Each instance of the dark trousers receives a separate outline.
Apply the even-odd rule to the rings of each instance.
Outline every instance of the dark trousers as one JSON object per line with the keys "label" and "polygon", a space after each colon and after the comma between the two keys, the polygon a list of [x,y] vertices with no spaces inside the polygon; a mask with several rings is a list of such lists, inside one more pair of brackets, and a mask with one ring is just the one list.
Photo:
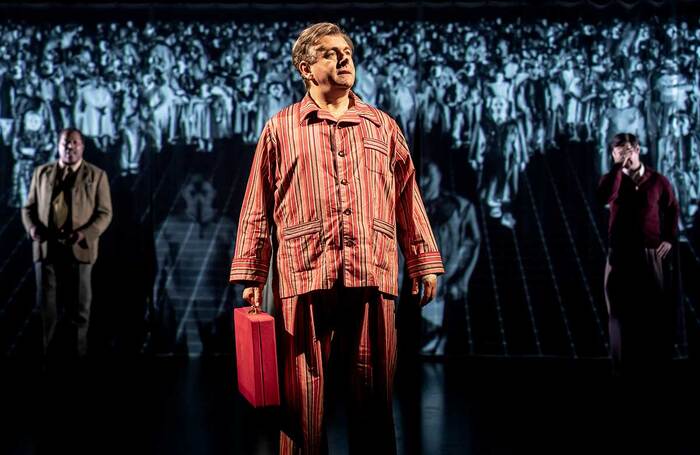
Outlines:
{"label": "dark trousers", "polygon": [[643,249],[635,252],[611,252],[605,271],[605,294],[609,317],[610,350],[614,366],[618,369],[654,368],[667,361],[672,359],[675,328],[675,306],[670,288],[671,279],[669,267],[671,259],[671,253],[663,260],[657,257],[654,249]]}
{"label": "dark trousers", "polygon": [[87,335],[92,297],[91,278],[92,264],[79,263],[73,258],[72,253],[65,247],[59,246],[53,248],[51,259],[35,263],[36,289],[36,296],[41,315],[43,343],[43,353],[46,355],[53,340],[59,321],[65,322],[67,347],[71,354],[80,357],[86,356],[87,350]]}

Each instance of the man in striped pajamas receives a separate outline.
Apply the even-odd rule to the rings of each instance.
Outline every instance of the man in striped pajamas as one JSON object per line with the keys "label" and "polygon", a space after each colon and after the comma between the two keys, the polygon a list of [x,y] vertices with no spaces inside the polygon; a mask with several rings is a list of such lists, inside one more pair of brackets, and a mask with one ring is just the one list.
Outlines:
{"label": "man in striped pajamas", "polygon": [[363,102],[351,91],[355,78],[352,41],[337,25],[321,22],[304,29],[293,46],[293,63],[303,78],[307,91],[303,100],[285,108],[267,121],[258,143],[241,210],[230,282],[244,284],[243,298],[250,304],[259,305],[274,245],[275,259],[272,271],[272,285],[279,325],[278,335],[281,369],[283,419],[279,453],[325,453],[327,449],[324,421],[324,388],[333,368],[349,387],[341,393],[348,398],[348,429],[351,452],[395,453],[391,393],[396,361],[395,299],[398,294],[397,272],[397,242],[405,257],[409,276],[413,281],[413,294],[418,294],[422,283],[421,305],[430,302],[436,293],[437,276],[445,272],[415,179],[415,171],[406,141],[396,122],[383,112]]}

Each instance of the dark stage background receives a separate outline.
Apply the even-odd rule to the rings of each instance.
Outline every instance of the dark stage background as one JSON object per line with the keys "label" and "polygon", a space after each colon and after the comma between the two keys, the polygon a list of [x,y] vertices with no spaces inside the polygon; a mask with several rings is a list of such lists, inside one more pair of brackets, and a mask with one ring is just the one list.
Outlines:
{"label": "dark stage background", "polygon": [[[408,297],[399,304],[399,323],[405,347],[429,356],[453,355],[600,358],[608,356],[606,314],[602,285],[606,248],[606,210],[593,200],[596,181],[610,167],[605,145],[613,134],[627,129],[641,137],[645,162],[671,178],[682,206],[681,233],[674,255],[678,313],[677,357],[692,356],[698,349],[700,298],[697,209],[700,192],[700,105],[700,22],[687,3],[641,3],[603,8],[595,2],[506,4],[501,8],[474,3],[435,2],[418,5],[258,5],[183,6],[123,4],[117,11],[111,6],[0,6],[0,334],[0,356],[29,357],[39,353],[39,325],[29,242],[18,215],[34,167],[55,158],[56,130],[73,124],[87,136],[86,159],[105,169],[110,176],[115,221],[102,239],[94,277],[95,294],[90,340],[92,354],[202,355],[229,354],[233,351],[231,309],[240,303],[241,288],[226,284],[239,210],[255,144],[264,122],[280,108],[303,97],[303,86],[291,65],[291,46],[300,29],[317,20],[338,21],[355,41],[356,94],[396,117],[410,141],[425,201],[447,268],[437,300],[421,312]],[[493,178],[496,167],[506,168],[505,181]]]}

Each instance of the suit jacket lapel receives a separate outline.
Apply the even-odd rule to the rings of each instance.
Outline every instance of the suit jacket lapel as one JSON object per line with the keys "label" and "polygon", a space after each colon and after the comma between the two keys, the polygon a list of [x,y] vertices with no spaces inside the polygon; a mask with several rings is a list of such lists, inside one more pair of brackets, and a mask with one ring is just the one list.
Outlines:
{"label": "suit jacket lapel", "polygon": [[85,185],[88,180],[88,171],[87,167],[84,162],[82,162],[77,172],[76,177],[73,188],[74,192],[80,190]]}
{"label": "suit jacket lapel", "polygon": [[53,189],[57,183],[57,179],[59,174],[58,170],[59,170],[58,162],[55,162],[53,165],[48,168],[47,173],[47,179],[48,183],[47,187],[52,191],[53,191]]}
{"label": "suit jacket lapel", "polygon": [[71,211],[74,221],[82,205],[83,198],[86,196],[90,182],[90,173],[88,168],[84,161],[83,161],[77,172],[72,192],[71,203]]}
{"label": "suit jacket lapel", "polygon": [[47,213],[39,214],[39,219],[49,223],[49,217],[51,214],[51,209],[53,194],[54,189],[57,184],[57,180],[59,173],[59,169],[58,162],[54,162],[53,165],[49,166],[46,173],[46,184],[44,187],[46,192],[45,197],[50,202],[44,206]]}

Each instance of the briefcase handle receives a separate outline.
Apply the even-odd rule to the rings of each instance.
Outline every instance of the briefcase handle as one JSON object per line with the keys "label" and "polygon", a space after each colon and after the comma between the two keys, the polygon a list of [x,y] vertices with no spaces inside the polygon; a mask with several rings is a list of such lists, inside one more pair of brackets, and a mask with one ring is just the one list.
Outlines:
{"label": "briefcase handle", "polygon": [[259,305],[252,305],[250,310],[247,312],[250,314],[259,314],[262,312]]}

